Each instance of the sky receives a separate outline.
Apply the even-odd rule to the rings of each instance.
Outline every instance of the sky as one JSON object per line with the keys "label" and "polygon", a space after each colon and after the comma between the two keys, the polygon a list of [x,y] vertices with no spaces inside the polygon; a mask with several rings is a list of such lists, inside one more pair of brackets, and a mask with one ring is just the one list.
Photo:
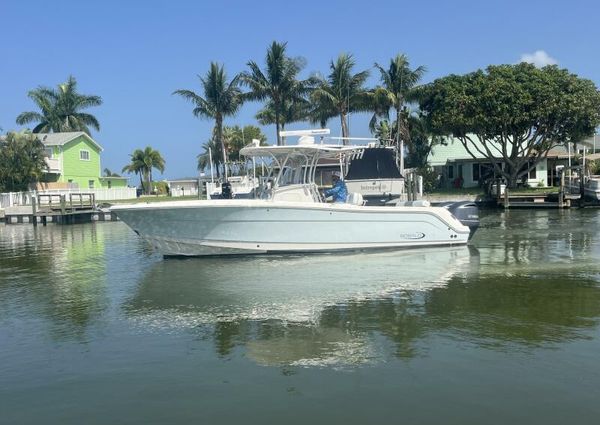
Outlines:
{"label": "sky", "polygon": [[[270,1],[140,1],[128,0],[76,1],[58,0],[50,1],[0,0],[0,127],[5,131],[22,129],[15,122],[16,115],[36,108],[26,93],[39,86],[56,86],[72,75],[77,79],[79,93],[99,95],[103,100],[102,106],[87,110],[98,118],[102,129],[91,136],[103,147],[102,166],[120,172],[134,149],[151,146],[161,152],[166,161],[165,178],[196,176],[196,156],[210,136],[214,122],[193,117],[191,104],[171,93],[177,89],[189,89],[201,93],[198,75],[205,75],[212,60],[223,63],[230,78],[246,69],[249,59],[263,65],[267,46],[274,40],[287,42],[289,56],[302,56],[308,64],[300,76],[305,77],[314,72],[327,75],[330,61],[343,52],[354,54],[357,71],[372,68],[375,62],[385,65],[399,52],[408,55],[412,66],[426,65],[425,83],[446,75],[468,73],[492,64],[515,63],[524,60],[541,65],[553,63],[600,85],[600,58],[598,54],[600,2],[575,0],[563,1],[426,0],[416,1]],[[257,125],[254,115],[261,107],[260,102],[243,105],[237,116],[226,119],[225,125]],[[351,136],[369,137],[367,114],[357,114],[350,117]],[[275,143],[275,126],[264,126],[269,143]],[[328,125],[335,136],[340,134],[339,119],[332,119]],[[372,70],[368,86],[378,84],[378,75]],[[308,124],[294,124],[289,129],[309,128]]]}

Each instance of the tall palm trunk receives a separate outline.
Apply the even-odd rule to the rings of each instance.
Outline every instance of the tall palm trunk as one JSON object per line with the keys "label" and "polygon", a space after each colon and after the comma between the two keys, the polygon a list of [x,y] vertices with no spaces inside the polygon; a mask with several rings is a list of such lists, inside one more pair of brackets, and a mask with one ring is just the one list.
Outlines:
{"label": "tall palm trunk", "polygon": [[400,156],[400,163],[399,165],[401,175],[404,173],[404,141],[401,135],[401,104],[395,106],[396,112],[396,146],[399,150]]}
{"label": "tall palm trunk", "polygon": [[275,118],[276,130],[277,142],[277,146],[283,145],[283,143],[282,139],[280,135],[280,126],[281,128],[280,117],[279,108],[280,107],[276,106],[275,111]]}
{"label": "tall palm trunk", "polygon": [[349,137],[349,133],[347,121],[347,115],[344,111],[340,113],[341,123],[342,134],[343,140],[343,145],[347,145],[349,141],[345,138]]}
{"label": "tall palm trunk", "polygon": [[145,193],[145,186],[143,180],[142,172],[140,170],[139,175],[140,179],[140,183],[142,190],[143,193]]}
{"label": "tall palm trunk", "polygon": [[223,137],[223,118],[221,114],[217,112],[216,119],[216,133],[217,141],[220,145],[222,150],[224,177],[226,181],[228,176],[227,171],[227,154]]}

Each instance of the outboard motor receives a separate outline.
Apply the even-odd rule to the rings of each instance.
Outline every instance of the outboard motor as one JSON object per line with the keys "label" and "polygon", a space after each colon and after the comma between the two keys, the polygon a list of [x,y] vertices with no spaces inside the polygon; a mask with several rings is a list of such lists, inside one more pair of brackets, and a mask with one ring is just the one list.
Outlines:
{"label": "outboard motor", "polygon": [[221,195],[223,199],[232,199],[233,197],[231,184],[227,181],[226,181],[222,183],[221,188]]}
{"label": "outboard motor", "polygon": [[469,227],[470,231],[469,239],[471,239],[478,228],[480,223],[478,206],[474,202],[468,201],[459,201],[457,202],[445,202],[438,205],[449,210],[449,212],[465,226]]}

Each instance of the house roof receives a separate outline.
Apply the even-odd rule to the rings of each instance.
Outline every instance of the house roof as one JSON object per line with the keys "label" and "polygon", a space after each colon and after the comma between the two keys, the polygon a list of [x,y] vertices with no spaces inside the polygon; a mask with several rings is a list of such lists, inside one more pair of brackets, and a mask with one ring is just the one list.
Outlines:
{"label": "house roof", "polygon": [[69,132],[47,133],[38,133],[36,134],[41,142],[46,146],[62,146],[72,141],[81,136],[85,137],[91,143],[95,146],[101,151],[104,149],[86,133],[81,131],[77,132]]}
{"label": "house roof", "polygon": [[[438,145],[434,147],[429,155],[428,159],[431,166],[438,166],[447,164],[449,162],[463,161],[467,160],[472,161],[475,159],[487,159],[487,156],[482,155],[478,150],[470,146],[471,151],[476,157],[471,156],[464,147],[461,141],[457,138],[449,137],[447,145]],[[548,157],[553,158],[568,158],[568,150],[563,146],[556,146],[548,152]],[[577,144],[589,148],[596,146],[600,150],[600,136],[596,135]],[[484,150],[478,138],[472,135],[472,140],[479,145],[482,151]],[[574,155],[574,150],[572,148],[571,155]],[[502,158],[499,154],[495,158]]]}
{"label": "house roof", "polygon": [[[473,160],[473,158],[465,148],[462,143],[458,138],[448,137],[447,145],[438,145],[433,147],[429,155],[429,162],[431,166],[438,166],[447,164],[449,162],[453,162],[459,160]],[[482,155],[475,149],[471,149],[478,159],[485,159],[486,157]],[[475,137],[473,140],[478,141]]]}

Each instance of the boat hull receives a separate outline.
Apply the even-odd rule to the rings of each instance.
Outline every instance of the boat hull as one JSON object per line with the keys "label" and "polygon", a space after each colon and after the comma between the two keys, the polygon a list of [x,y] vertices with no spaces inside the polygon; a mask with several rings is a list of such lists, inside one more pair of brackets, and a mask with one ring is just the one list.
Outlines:
{"label": "boat hull", "polygon": [[114,207],[113,211],[127,224],[165,256],[239,255],[296,252],[323,252],[466,244],[469,237],[469,229],[461,224],[445,208],[427,207],[369,207],[341,204],[317,204],[309,206],[303,203],[294,203],[253,200],[179,202],[160,205],[152,204]]}

